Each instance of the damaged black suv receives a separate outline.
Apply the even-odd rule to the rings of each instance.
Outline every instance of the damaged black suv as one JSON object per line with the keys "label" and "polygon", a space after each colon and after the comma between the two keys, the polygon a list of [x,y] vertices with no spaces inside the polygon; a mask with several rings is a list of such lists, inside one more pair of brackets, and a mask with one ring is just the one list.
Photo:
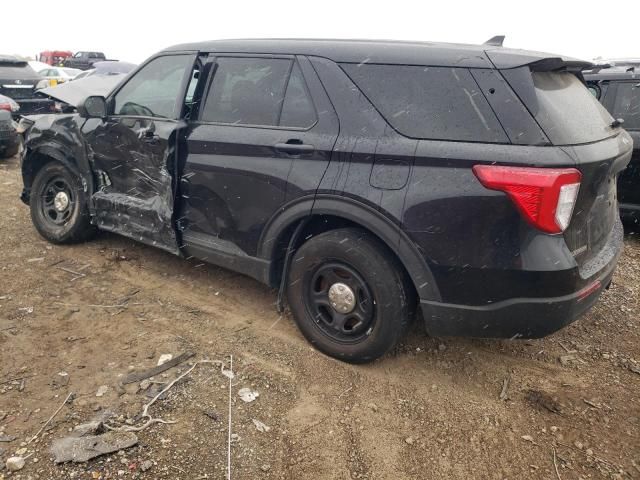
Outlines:
{"label": "damaged black suv", "polygon": [[241,272],[279,289],[279,307],[285,294],[294,318],[305,337],[322,351],[348,362],[365,362],[380,356],[398,342],[414,315],[421,314],[429,334],[489,337],[540,337],[561,328],[590,308],[611,279],[623,240],[617,207],[616,180],[631,156],[631,140],[583,85],[580,71],[591,64],[561,57],[499,47],[378,41],[240,40],[179,45],[152,56],[106,97],[87,97],[75,114],[39,117],[27,132],[23,161],[24,201],[30,205],[34,227],[52,243],[86,240],[98,229],[115,232],[183,256],[194,257]]}

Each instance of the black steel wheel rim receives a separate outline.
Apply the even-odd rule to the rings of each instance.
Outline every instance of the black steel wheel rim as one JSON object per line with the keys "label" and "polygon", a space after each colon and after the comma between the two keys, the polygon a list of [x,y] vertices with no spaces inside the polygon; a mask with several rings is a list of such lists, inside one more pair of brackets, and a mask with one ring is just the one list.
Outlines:
{"label": "black steel wheel rim", "polygon": [[[333,262],[323,264],[311,271],[307,276],[304,290],[306,307],[318,329],[333,340],[342,343],[356,343],[362,340],[370,334],[374,326],[375,320],[375,299],[369,286],[362,276],[355,268],[342,262]],[[333,306],[329,296],[329,289],[336,284],[342,284],[348,286],[355,296],[355,305],[352,310],[347,313],[341,313]]]}
{"label": "black steel wheel rim", "polygon": [[[74,211],[76,200],[76,196],[74,190],[65,178],[61,176],[55,176],[48,180],[43,189],[40,200],[40,209],[44,219],[49,222],[57,226],[64,226],[71,218]],[[66,202],[60,201],[66,198]]]}

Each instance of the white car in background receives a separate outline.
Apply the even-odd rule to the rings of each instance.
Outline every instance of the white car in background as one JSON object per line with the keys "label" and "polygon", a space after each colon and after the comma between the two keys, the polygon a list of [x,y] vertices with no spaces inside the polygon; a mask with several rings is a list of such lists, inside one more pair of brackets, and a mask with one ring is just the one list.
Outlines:
{"label": "white car in background", "polygon": [[[72,68],[63,67],[59,67],[49,66],[50,67],[40,70],[38,73],[45,78],[49,80],[52,86],[59,83],[63,83],[71,80],[83,71]],[[53,79],[56,82],[52,82]]]}

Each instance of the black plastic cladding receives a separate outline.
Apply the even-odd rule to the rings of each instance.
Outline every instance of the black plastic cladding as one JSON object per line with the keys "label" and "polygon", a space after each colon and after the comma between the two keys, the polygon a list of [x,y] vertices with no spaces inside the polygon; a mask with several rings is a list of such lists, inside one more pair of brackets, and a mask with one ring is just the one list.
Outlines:
{"label": "black plastic cladding", "polygon": [[[588,174],[588,188],[581,190],[587,220],[590,197],[604,192],[602,171],[611,176],[628,160],[630,147],[624,145],[626,133],[606,140],[587,154],[548,145],[547,138],[494,67],[511,69],[549,57],[545,54],[504,49],[490,51],[491,62],[485,47],[404,42],[246,40],[212,42],[174,47],[159,55],[195,55],[195,49],[214,63],[216,56],[239,55],[293,58],[299,63],[319,119],[309,130],[209,123],[193,119],[188,122],[144,118],[90,119],[79,133],[78,118],[41,117],[28,135],[25,163],[25,193],[30,188],[30,153],[45,147],[60,152],[50,156],[79,164],[74,169],[86,179],[92,194],[92,211],[98,225],[149,243],[237,270],[276,287],[278,262],[295,223],[312,215],[338,217],[372,231],[395,253],[415,285],[431,333],[511,336],[515,333],[529,336],[559,328],[584,309],[575,307],[575,293],[597,277],[585,278],[563,235],[545,235],[526,222],[506,195],[483,188],[470,169],[479,163],[548,167],[581,167],[583,156],[600,175]],[[502,124],[511,144],[409,139],[393,129],[335,61],[352,63],[423,64],[468,68]],[[602,281],[611,273],[621,246],[613,217],[606,217],[615,227],[599,239],[609,247],[587,252],[588,259],[607,256]],[[313,149],[291,153],[276,145],[313,145]],[[488,305],[498,306],[510,302],[501,312],[477,313]],[[509,316],[525,308],[527,318],[510,323]],[[129,132],[104,129],[104,124],[113,121]],[[501,320],[489,329],[486,318]],[[186,73],[181,92],[185,92],[190,72]],[[611,215],[611,210],[602,207],[597,214]],[[199,82],[207,82],[206,67]],[[157,137],[157,143],[142,144]]]}

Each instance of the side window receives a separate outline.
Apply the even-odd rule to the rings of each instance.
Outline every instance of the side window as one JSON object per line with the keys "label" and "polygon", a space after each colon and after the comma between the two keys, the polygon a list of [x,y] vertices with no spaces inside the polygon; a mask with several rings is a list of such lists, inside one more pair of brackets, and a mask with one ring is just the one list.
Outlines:
{"label": "side window", "polygon": [[620,118],[624,119],[623,128],[636,130],[640,128],[640,83],[636,81],[632,82],[622,82],[618,84],[615,98],[612,110],[612,116],[615,118]]}
{"label": "side window", "polygon": [[82,52],[77,52],[74,56],[74,58],[81,58],[82,56]]}
{"label": "side window", "polygon": [[192,68],[194,58],[190,55],[169,55],[154,59],[134,75],[114,97],[114,115],[145,116],[173,119],[178,118],[181,97],[184,93],[181,89],[186,70]]}
{"label": "side window", "polygon": [[423,66],[373,64],[341,64],[343,69],[357,86],[380,112],[394,129],[406,136],[413,138],[464,141],[475,141],[507,143],[508,138],[483,94],[468,69]]}
{"label": "side window", "polygon": [[299,66],[295,63],[292,70],[287,87],[280,121],[280,126],[307,128],[313,125],[316,121],[316,113]]}
{"label": "side window", "polygon": [[217,67],[201,117],[205,121],[235,124],[274,126],[279,125],[279,117],[281,112],[291,61],[286,59],[223,57],[217,59]]}

